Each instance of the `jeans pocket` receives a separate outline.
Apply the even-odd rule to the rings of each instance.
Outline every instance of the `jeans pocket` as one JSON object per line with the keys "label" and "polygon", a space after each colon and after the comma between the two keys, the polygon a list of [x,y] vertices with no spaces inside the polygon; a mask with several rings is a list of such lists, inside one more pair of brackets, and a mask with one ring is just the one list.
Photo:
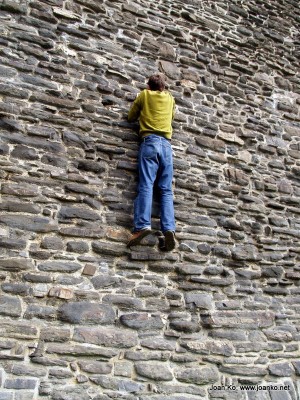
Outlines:
{"label": "jeans pocket", "polygon": [[152,143],[145,143],[145,142],[141,144],[141,149],[140,154],[142,158],[151,159],[156,158],[157,150],[154,144]]}
{"label": "jeans pocket", "polygon": [[164,155],[164,157],[165,163],[169,164],[172,163],[172,148],[170,144],[168,143],[167,143],[163,145]]}

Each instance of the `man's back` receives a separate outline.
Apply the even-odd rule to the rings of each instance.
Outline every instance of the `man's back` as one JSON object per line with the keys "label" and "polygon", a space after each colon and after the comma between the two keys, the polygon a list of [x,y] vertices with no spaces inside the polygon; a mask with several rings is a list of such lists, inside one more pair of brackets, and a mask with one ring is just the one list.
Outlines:
{"label": "man's back", "polygon": [[133,121],[140,117],[140,134],[142,138],[150,134],[157,134],[163,136],[168,139],[170,139],[172,135],[172,125],[171,125],[174,114],[175,102],[173,96],[167,91],[152,90],[144,89],[139,95],[134,102],[128,115],[128,120]]}

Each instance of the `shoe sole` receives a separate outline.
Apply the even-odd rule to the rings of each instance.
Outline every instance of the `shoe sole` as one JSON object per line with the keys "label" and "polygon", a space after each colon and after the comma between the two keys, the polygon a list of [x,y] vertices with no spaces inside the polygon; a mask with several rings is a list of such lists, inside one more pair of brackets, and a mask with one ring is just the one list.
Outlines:
{"label": "shoe sole", "polygon": [[171,231],[166,231],[164,237],[165,235],[165,249],[166,251],[170,251],[174,249],[176,244],[175,240],[175,236],[173,232]]}
{"label": "shoe sole", "polygon": [[130,246],[138,245],[141,241],[141,240],[153,232],[152,231],[151,229],[145,229],[138,237],[128,242],[127,247],[132,247]]}

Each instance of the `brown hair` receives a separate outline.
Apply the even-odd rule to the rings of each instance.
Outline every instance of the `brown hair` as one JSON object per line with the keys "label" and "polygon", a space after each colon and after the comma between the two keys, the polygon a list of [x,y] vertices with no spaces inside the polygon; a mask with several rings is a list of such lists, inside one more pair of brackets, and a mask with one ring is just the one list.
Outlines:
{"label": "brown hair", "polygon": [[150,89],[155,91],[156,90],[163,91],[165,88],[165,80],[163,75],[159,74],[155,74],[151,76],[150,76],[148,81],[148,85]]}

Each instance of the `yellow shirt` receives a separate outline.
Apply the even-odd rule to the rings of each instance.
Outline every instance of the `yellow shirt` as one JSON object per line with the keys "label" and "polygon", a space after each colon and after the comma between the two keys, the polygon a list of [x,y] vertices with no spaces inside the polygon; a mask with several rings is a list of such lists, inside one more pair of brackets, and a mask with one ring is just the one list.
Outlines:
{"label": "yellow shirt", "polygon": [[175,109],[175,101],[172,95],[167,91],[155,91],[144,89],[135,100],[128,114],[128,121],[133,122],[139,118],[140,126],[140,134],[142,138],[150,134],[157,134],[171,140],[172,132],[172,121],[174,117]]}

